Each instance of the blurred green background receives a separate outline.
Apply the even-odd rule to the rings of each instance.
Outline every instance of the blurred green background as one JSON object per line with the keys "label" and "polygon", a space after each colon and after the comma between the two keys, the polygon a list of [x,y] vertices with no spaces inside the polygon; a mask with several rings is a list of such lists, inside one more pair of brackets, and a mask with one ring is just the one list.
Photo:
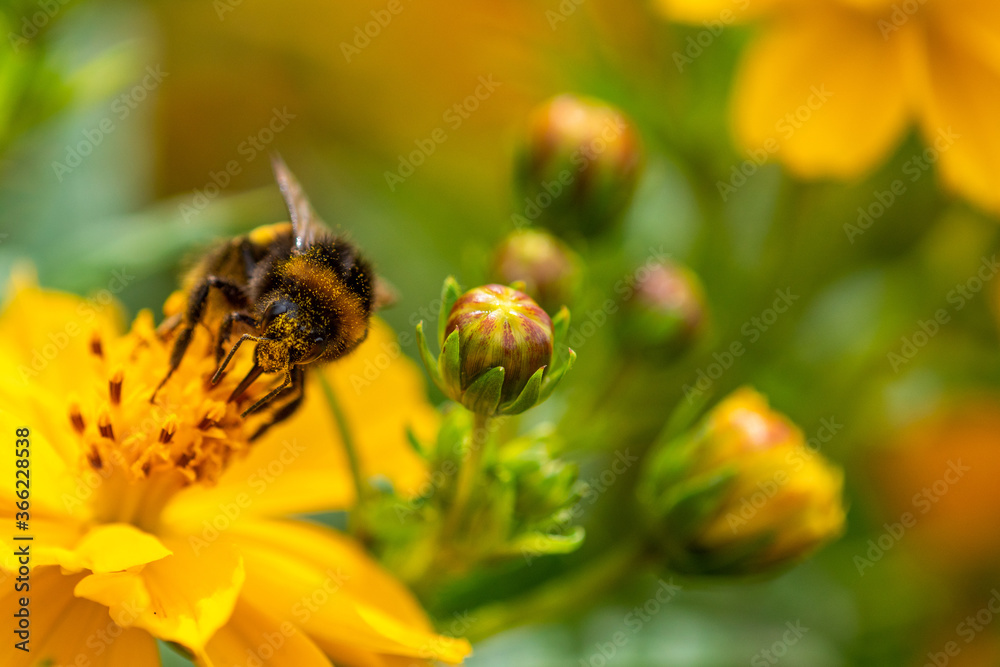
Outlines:
{"label": "blurred green background", "polygon": [[[521,208],[511,186],[513,156],[531,107],[560,92],[599,96],[632,116],[645,146],[647,166],[621,230],[579,249],[586,262],[586,287],[573,315],[580,324],[655,250],[689,265],[704,282],[712,323],[710,335],[676,365],[647,364],[616,352],[613,327],[601,327],[577,349],[580,363],[558,395],[533,420],[558,419],[586,480],[620,446],[648,443],[703,370],[736,340],[748,348],[706,392],[713,400],[751,382],[812,439],[826,423],[839,425],[820,451],[846,468],[850,523],[845,537],[802,566],[767,581],[674,581],[683,587],[623,648],[607,649],[632,609],[657,593],[657,577],[645,573],[553,621],[517,628],[480,642],[469,665],[709,665],[902,666],[932,664],[948,641],[960,641],[963,652],[939,665],[1000,665],[1000,623],[981,613],[1000,584],[1000,401],[996,319],[1000,290],[989,270],[972,280],[998,249],[995,220],[941,193],[931,173],[915,181],[860,235],[847,227],[903,174],[904,164],[923,147],[910,137],[878,171],[854,183],[798,182],[776,165],[764,165],[724,201],[717,188],[743,160],[726,131],[728,93],[737,57],[753,28],[727,28],[682,72],[672,58],[700,29],[669,24],[643,3],[601,0],[459,4],[435,0],[398,0],[400,9],[366,41],[357,32],[384,14],[388,3],[241,0],[136,2],[7,0],[0,21],[9,42],[0,53],[0,276],[28,258],[43,285],[89,295],[125,279],[118,297],[131,313],[162,304],[188,259],[213,240],[287,217],[270,174],[268,151],[281,151],[326,220],[355,239],[402,295],[384,317],[400,331],[432,315],[443,277],[452,273],[466,286],[486,281],[491,248],[513,228],[511,216]],[[494,573],[435,609],[441,629],[462,631],[461,609],[515,596],[616,540],[627,479],[590,507],[585,553]],[[402,183],[388,184],[386,175],[439,127],[447,136]],[[960,459],[970,472],[922,511],[917,497]],[[788,312],[754,337],[746,327],[774,302],[776,289],[798,297]],[[474,111],[454,112],[483,78],[496,84]],[[597,402],[610,367],[621,390],[615,401]],[[919,513],[917,525],[896,539],[893,526],[906,511]],[[931,337],[918,335],[940,308],[950,317]],[[980,629],[966,643],[960,623],[978,613]],[[789,625],[808,629],[787,642]]]}

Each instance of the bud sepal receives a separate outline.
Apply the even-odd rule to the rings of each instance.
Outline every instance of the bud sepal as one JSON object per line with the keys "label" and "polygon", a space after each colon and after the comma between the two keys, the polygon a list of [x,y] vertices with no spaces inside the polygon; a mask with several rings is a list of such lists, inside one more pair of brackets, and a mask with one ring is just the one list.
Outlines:
{"label": "bud sepal", "polygon": [[461,294],[456,282],[450,277],[444,282],[437,330],[441,353],[435,358],[428,345],[422,322],[418,323],[416,331],[420,356],[431,378],[444,394],[475,413],[491,416],[520,414],[547,399],[576,360],[575,352],[568,348],[561,354],[569,323],[569,311],[564,307],[551,319],[530,297],[515,289],[499,285],[487,285]]}

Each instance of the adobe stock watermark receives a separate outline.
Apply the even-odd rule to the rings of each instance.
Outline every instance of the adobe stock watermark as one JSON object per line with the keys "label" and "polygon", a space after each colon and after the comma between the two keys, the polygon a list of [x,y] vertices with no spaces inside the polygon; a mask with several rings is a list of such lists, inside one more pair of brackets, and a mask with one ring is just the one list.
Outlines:
{"label": "adobe stock watermark", "polygon": [[717,188],[724,203],[753,177],[771,156],[781,149],[783,141],[788,141],[825,106],[834,93],[826,88],[825,83],[810,87],[810,94],[803,103],[780,119],[774,125],[775,136],[768,137],[759,148],[746,150],[747,159],[737,165],[731,167],[729,180],[725,181],[717,181]]}
{"label": "adobe stock watermark", "polygon": [[897,2],[892,5],[892,11],[888,19],[884,18],[880,18],[876,24],[884,40],[888,41],[893,34],[899,30],[914,16],[919,12],[922,7],[926,4],[927,0],[902,0],[901,2]]}
{"label": "adobe stock watermark", "polygon": [[587,169],[590,164],[605,152],[608,148],[628,127],[623,118],[615,117],[607,121],[599,134],[584,145],[576,149],[570,156],[570,165],[576,169],[562,169],[553,181],[541,181],[541,191],[533,197],[525,197],[524,201],[525,205],[521,214],[515,213],[510,217],[515,229],[530,227],[533,221],[540,217],[543,211],[550,207],[556,200],[569,190],[572,185]]}
{"label": "adobe stock watermark", "polygon": [[[395,192],[397,186],[403,183],[436,152],[439,146],[448,140],[448,132],[440,126],[430,132],[428,136],[414,140],[415,149],[404,155],[398,155],[397,170],[384,172],[384,177],[391,192]],[[481,107],[482,103],[488,100],[502,83],[495,81],[492,74],[478,77],[478,83],[470,95],[446,109],[441,118],[451,131],[456,131]]]}
{"label": "adobe stock watermark", "polygon": [[917,524],[919,517],[928,514],[953,486],[958,483],[971,468],[965,465],[960,460],[948,460],[948,468],[939,479],[924,487],[912,497],[911,503],[915,511],[907,511],[902,513],[896,522],[883,524],[884,531],[876,538],[869,539],[867,543],[868,549],[864,555],[854,555],[853,562],[860,576],[864,576],[866,570],[872,567],[905,536],[906,532]]}
{"label": "adobe stock watermark", "polygon": [[135,602],[130,600],[117,607],[113,611],[109,609],[109,613],[112,617],[105,625],[90,633],[84,641],[84,646],[89,650],[79,652],[72,661],[64,664],[74,667],[86,667],[92,664],[91,660],[102,657],[124,633],[126,628],[130,628],[141,617],[142,607]]}
{"label": "adobe stock watermark", "polygon": [[555,10],[549,9],[545,11],[545,17],[549,24],[550,28],[554,31],[558,28],[560,24],[566,22],[586,0],[561,0]]}
{"label": "adobe stock watermark", "polygon": [[[277,627],[260,631],[256,645],[252,644],[245,648],[245,659],[241,664],[247,667],[263,667],[276,664],[273,659],[286,642],[300,632],[300,627],[309,622],[313,614],[318,612],[330,602],[351,578],[338,567],[336,571],[329,569],[324,571],[325,578],[321,584],[294,603],[291,609],[292,613],[299,625],[298,626],[287,620],[282,621]],[[252,642],[256,640],[248,637]]]}
{"label": "adobe stock watermark", "polygon": [[[858,216],[855,223],[844,223],[843,228],[850,243],[854,243],[856,238],[864,233],[893,206],[895,202],[907,192],[908,188],[906,180],[899,178],[892,181],[888,189],[873,191],[873,201],[866,206],[859,206],[857,210]],[[961,136],[950,127],[946,130],[939,129],[932,145],[914,155],[903,164],[901,171],[910,183],[916,183],[927,173],[940,158],[941,154],[947,152]]]}
{"label": "adobe stock watermark", "polygon": [[441,630],[440,635],[435,636],[419,647],[415,655],[422,657],[425,661],[411,663],[410,667],[420,667],[426,664],[426,660],[430,659],[447,652],[451,649],[452,643],[448,640],[464,636],[473,625],[478,621],[478,617],[474,616],[468,611],[453,613],[451,622]]}
{"label": "adobe stock watermark", "polygon": [[588,657],[579,659],[580,667],[607,667],[614,664],[617,655],[654,617],[682,591],[682,586],[674,583],[673,579],[665,580],[661,578],[655,591],[645,602],[632,608],[621,620],[622,629],[615,632],[605,641],[599,641],[594,644],[594,650]]}
{"label": "adobe stock watermark", "polygon": [[372,43],[374,39],[378,38],[399,14],[405,9],[402,0],[389,0],[384,7],[369,11],[372,19],[361,25],[355,26],[351,41],[341,41],[339,47],[347,63],[351,63],[353,58],[357,56]]}
{"label": "adobe stock watermark", "polygon": [[[632,454],[629,448],[615,452],[610,464],[598,474],[592,476],[585,480],[580,499],[564,512],[560,512],[542,531],[565,533],[572,529],[572,526],[582,518],[587,508],[593,506],[640,458]],[[546,538],[542,534],[534,545],[530,541],[522,547],[521,552],[527,564],[531,565],[535,559],[545,554]]]}
{"label": "adobe stock watermark", "polygon": [[81,130],[82,139],[65,147],[65,157],[62,162],[52,161],[52,167],[58,182],[62,182],[65,177],[82,164],[84,159],[93,153],[96,147],[102,144],[106,137],[111,134],[118,128],[118,124],[126,120],[134,110],[138,108],[169,74],[161,69],[161,65],[147,67],[141,80],[129,89],[114,98],[110,106],[110,113],[91,127]]}
{"label": "adobe stock watermark", "polygon": [[989,258],[983,257],[976,273],[964,282],[956,284],[946,295],[946,302],[952,308],[940,307],[926,320],[920,318],[914,331],[901,337],[899,348],[893,347],[887,354],[887,359],[893,372],[897,373],[917,356],[941,330],[943,326],[951,321],[952,313],[960,311],[982,290],[984,286],[994,278],[1000,269],[1000,265],[994,255]]}
{"label": "adobe stock watermark", "polygon": [[688,36],[683,51],[675,50],[672,56],[679,73],[683,73],[685,67],[689,66],[714,44],[715,40],[721,35],[725,28],[733,23],[739,14],[745,11],[751,5],[751,0],[730,0],[736,9],[723,9],[716,19],[702,22],[704,29],[693,36]]}
{"label": "adobe stock watermark", "polygon": [[747,341],[746,345],[741,338],[733,341],[721,352],[713,352],[714,361],[696,371],[697,379],[691,384],[684,384],[683,389],[685,396],[689,403],[709,390],[734,364],[736,359],[743,356],[750,345],[756,343],[778,320],[781,315],[787,312],[800,297],[792,293],[790,288],[775,290],[776,297],[770,307],[743,323],[740,329],[741,334]]}
{"label": "adobe stock watermark", "polygon": [[32,350],[32,354],[29,365],[19,364],[18,373],[23,384],[27,385],[30,380],[39,377],[56,357],[98,317],[103,312],[114,302],[114,295],[124,290],[131,281],[135,279],[135,275],[128,273],[127,267],[112,272],[112,277],[105,289],[100,290],[91,296],[83,299],[78,305],[75,311],[76,317],[66,323],[58,330],[48,332],[46,342]]}
{"label": "adobe stock watermark", "polygon": [[269,486],[285,473],[288,468],[305,453],[306,448],[293,439],[283,442],[280,451],[267,463],[261,465],[247,477],[245,484],[249,491],[240,491],[228,502],[220,502],[217,506],[218,511],[212,516],[202,520],[200,534],[191,534],[188,539],[188,545],[196,557],[234,525],[252,505],[255,499],[265,492]]}
{"label": "adobe stock watermark", "polygon": [[647,248],[649,253],[643,263],[616,281],[612,288],[617,298],[608,298],[597,308],[587,312],[578,323],[572,322],[565,341],[568,346],[578,352],[620,309],[621,305],[632,299],[639,284],[645,281],[657,266],[667,260],[670,256],[661,245],[657,248]]}
{"label": "adobe stock watermark", "polygon": [[8,40],[13,50],[17,52],[35,38],[71,0],[39,0],[36,4],[38,10],[22,17],[19,32],[9,31]]}
{"label": "adobe stock watermark", "polygon": [[221,193],[231,182],[232,178],[242,173],[243,166],[252,163],[257,156],[266,151],[268,145],[274,141],[277,135],[284,131],[297,115],[289,112],[285,106],[280,109],[274,107],[268,122],[255,133],[247,136],[237,147],[236,152],[241,159],[230,159],[220,171],[209,171],[207,181],[203,187],[195,190],[190,202],[180,202],[178,209],[185,223],[189,223],[203,212]]}
{"label": "adobe stock watermark", "polygon": [[[397,500],[394,507],[397,518],[401,523],[418,512],[434,495],[459,473],[461,467],[457,461],[445,460],[440,467],[430,472],[429,476],[417,490],[416,494],[409,498]],[[458,449],[459,459],[464,461],[467,455],[472,451],[485,445],[491,435],[500,430],[510,418],[506,416],[499,416],[488,421],[484,428],[474,430]]]}
{"label": "adobe stock watermark", "polygon": [[807,452],[791,451],[785,457],[785,467],[779,468],[768,478],[758,481],[754,492],[742,498],[738,510],[727,513],[726,521],[734,534],[738,534],[778,493],[806,463],[806,457],[815,456],[822,446],[829,443],[843,428],[842,424],[838,423],[834,417],[821,419],[820,426],[813,437],[807,439],[806,444]]}
{"label": "adobe stock watermark", "polygon": [[226,15],[234,11],[238,7],[243,4],[243,0],[213,0],[212,6],[220,22],[225,20]]}
{"label": "adobe stock watermark", "polygon": [[799,619],[794,622],[788,621],[785,625],[786,629],[779,639],[774,642],[767,648],[763,649],[754,655],[750,661],[751,667],[767,667],[778,663],[781,658],[785,656],[790,648],[795,645],[811,630],[803,625]]}
{"label": "adobe stock watermark", "polygon": [[[989,600],[973,615],[969,615],[955,626],[955,634],[966,645],[970,644],[977,636],[989,627],[1000,612],[1000,590],[993,588]],[[954,639],[945,643],[941,651],[932,651],[927,653],[927,660],[922,667],[947,667],[952,663],[952,659],[958,656],[964,646]]]}

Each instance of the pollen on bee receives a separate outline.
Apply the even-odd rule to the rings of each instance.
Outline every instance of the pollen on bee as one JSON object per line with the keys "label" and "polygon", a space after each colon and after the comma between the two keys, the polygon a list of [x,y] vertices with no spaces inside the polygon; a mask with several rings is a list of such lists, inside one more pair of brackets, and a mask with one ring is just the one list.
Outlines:
{"label": "pollen on bee", "polygon": [[79,405],[75,403],[70,406],[69,417],[75,431],[81,435],[85,429],[85,422],[79,406]]}
{"label": "pollen on bee", "polygon": [[102,412],[98,419],[98,427],[101,436],[108,439],[115,440],[114,432],[110,416],[107,412]]}
{"label": "pollen on bee", "polygon": [[119,405],[121,401],[121,394],[124,374],[122,370],[118,370],[109,381],[109,396],[112,404]]}

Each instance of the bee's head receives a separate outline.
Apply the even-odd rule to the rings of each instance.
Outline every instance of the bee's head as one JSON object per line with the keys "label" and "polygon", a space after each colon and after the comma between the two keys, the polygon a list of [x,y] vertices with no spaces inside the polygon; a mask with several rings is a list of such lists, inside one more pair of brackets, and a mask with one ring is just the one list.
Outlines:
{"label": "bee's head", "polygon": [[306,364],[316,360],[326,351],[327,340],[309,315],[307,309],[302,308],[288,297],[278,297],[265,308],[259,326],[261,337],[257,346],[257,361],[265,372],[284,370],[295,364]]}

